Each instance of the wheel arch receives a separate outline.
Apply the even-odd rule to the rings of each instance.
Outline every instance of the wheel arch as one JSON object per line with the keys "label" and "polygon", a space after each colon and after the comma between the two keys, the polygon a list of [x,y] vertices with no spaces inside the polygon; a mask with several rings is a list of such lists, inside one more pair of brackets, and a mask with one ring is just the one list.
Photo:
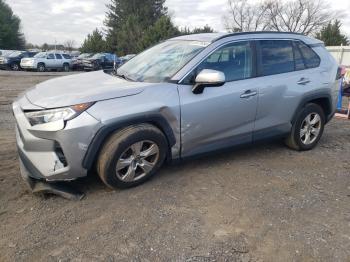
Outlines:
{"label": "wheel arch", "polygon": [[108,138],[117,131],[122,129],[133,125],[144,124],[150,124],[158,128],[163,133],[167,140],[168,144],[167,160],[171,160],[171,149],[176,143],[176,139],[173,130],[168,122],[163,116],[159,115],[146,115],[148,116],[137,117],[123,121],[119,121],[115,123],[107,124],[109,125],[104,126],[99,130],[97,132],[89,146],[87,151],[84,157],[82,165],[84,169],[90,170],[93,166],[98,156],[103,145]]}
{"label": "wheel arch", "polygon": [[304,108],[306,104],[313,103],[319,105],[323,110],[325,114],[326,120],[327,123],[332,117],[334,112],[333,113],[332,106],[332,96],[328,93],[318,93],[320,94],[315,94],[309,95],[303,98],[299,104],[293,116],[292,120],[292,124],[294,124],[298,116],[298,115],[302,108]]}

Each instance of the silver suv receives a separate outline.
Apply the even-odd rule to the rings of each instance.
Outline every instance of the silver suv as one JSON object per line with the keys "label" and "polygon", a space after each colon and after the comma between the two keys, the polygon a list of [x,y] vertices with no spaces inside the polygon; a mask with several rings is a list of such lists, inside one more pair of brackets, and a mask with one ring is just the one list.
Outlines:
{"label": "silver suv", "polygon": [[67,72],[70,70],[72,62],[71,58],[69,55],[65,54],[46,52],[42,52],[37,54],[33,57],[31,58],[23,58],[21,61],[20,65],[22,69],[36,70],[39,72],[44,72],[51,69],[62,70]]}
{"label": "silver suv", "polygon": [[322,136],[325,125],[334,115],[339,87],[338,67],[336,62],[326,50],[322,42],[302,35],[288,33],[257,32],[229,34],[202,34],[177,37],[161,43],[145,51],[129,61],[112,74],[101,71],[63,77],[39,84],[19,98],[12,106],[17,123],[17,142],[22,174],[31,185],[39,180],[48,182],[73,180],[87,175],[88,171],[96,167],[99,175],[105,184],[113,188],[125,188],[140,184],[154,175],[163,163],[269,138],[283,137],[290,148],[302,151],[314,148]]}

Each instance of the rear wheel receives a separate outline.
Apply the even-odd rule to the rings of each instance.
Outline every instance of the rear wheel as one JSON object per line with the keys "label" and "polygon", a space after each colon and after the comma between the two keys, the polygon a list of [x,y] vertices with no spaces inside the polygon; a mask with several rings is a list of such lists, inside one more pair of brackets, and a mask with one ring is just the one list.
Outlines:
{"label": "rear wheel", "polygon": [[167,147],[167,141],[164,135],[160,130],[153,126],[148,124],[143,124],[129,127],[119,131],[111,136],[104,145],[100,153],[97,164],[98,173],[103,182],[108,186],[112,188],[128,188],[141,184],[153,176],[159,169],[163,163],[166,157]]}
{"label": "rear wheel", "polygon": [[46,70],[45,64],[41,63],[39,65],[38,63],[37,70],[39,72],[45,72]]}
{"label": "rear wheel", "polygon": [[289,136],[286,140],[286,145],[291,148],[295,150],[302,151],[310,150],[314,148],[317,144],[322,136],[324,129],[325,121],[325,117],[323,109],[317,104],[310,103],[305,106],[301,111],[298,116],[292,128],[292,131]]}

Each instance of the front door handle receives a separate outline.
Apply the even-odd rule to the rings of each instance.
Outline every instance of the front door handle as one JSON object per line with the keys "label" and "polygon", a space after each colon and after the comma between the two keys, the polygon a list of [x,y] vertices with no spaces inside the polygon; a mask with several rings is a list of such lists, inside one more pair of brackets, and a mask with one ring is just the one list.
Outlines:
{"label": "front door handle", "polygon": [[299,85],[305,85],[311,82],[309,79],[305,78],[301,78],[297,83]]}
{"label": "front door handle", "polygon": [[244,92],[240,97],[241,98],[248,98],[254,96],[258,95],[257,94],[257,91],[252,90],[248,90]]}

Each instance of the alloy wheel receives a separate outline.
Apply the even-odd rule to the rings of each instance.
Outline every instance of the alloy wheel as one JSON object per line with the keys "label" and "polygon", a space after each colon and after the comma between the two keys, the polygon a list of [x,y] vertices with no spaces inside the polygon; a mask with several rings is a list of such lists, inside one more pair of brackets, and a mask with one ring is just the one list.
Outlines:
{"label": "alloy wheel", "polygon": [[116,174],[119,179],[125,182],[133,182],[141,179],[147,175],[152,171],[154,167],[157,163],[159,158],[159,147],[155,143],[151,141],[146,140],[135,143],[122,153],[116,164]]}
{"label": "alloy wheel", "polygon": [[305,119],[303,120],[300,131],[300,138],[303,144],[308,145],[309,145],[315,142],[319,135],[321,130],[322,124],[320,115],[317,113],[312,113],[308,115],[307,115]]}
{"label": "alloy wheel", "polygon": [[44,72],[45,71],[45,67],[43,65],[39,65],[38,68],[39,73],[40,72]]}
{"label": "alloy wheel", "polygon": [[17,64],[13,64],[12,66],[12,70],[15,71],[19,71],[19,65]]}

